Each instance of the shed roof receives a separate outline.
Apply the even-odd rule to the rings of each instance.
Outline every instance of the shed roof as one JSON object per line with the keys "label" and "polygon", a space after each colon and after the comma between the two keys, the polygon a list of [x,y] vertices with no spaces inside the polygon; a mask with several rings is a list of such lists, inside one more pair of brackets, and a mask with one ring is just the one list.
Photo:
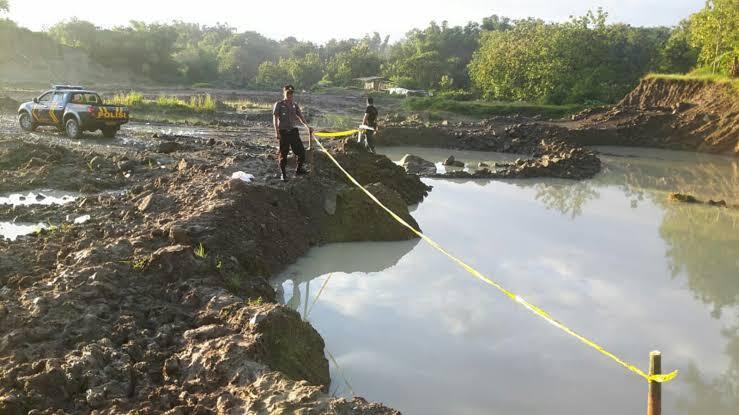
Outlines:
{"label": "shed roof", "polygon": [[355,80],[358,80],[364,82],[369,82],[377,80],[386,80],[386,78],[385,77],[377,76],[373,76],[369,77],[365,77],[355,78]]}

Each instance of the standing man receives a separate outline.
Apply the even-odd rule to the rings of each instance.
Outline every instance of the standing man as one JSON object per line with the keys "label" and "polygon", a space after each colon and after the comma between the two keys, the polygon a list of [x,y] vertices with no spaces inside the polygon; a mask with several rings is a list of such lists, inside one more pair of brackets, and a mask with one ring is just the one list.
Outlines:
{"label": "standing man", "polygon": [[375,153],[374,142],[374,135],[378,128],[377,124],[378,112],[373,103],[373,97],[368,97],[366,101],[367,105],[364,116],[362,124],[372,128],[374,130],[364,130],[363,132],[366,138],[367,145],[369,149],[372,153]]}
{"label": "standing man", "polygon": [[299,135],[298,128],[298,123],[302,123],[309,131],[312,135],[313,129],[309,127],[303,116],[298,104],[293,101],[294,89],[293,85],[285,85],[283,88],[283,100],[276,102],[273,109],[273,120],[276,137],[279,143],[279,150],[278,161],[281,174],[281,180],[286,183],[287,179],[285,170],[287,163],[287,158],[291,148],[297,159],[297,167],[295,172],[296,176],[307,174],[303,167],[305,160],[305,149]]}

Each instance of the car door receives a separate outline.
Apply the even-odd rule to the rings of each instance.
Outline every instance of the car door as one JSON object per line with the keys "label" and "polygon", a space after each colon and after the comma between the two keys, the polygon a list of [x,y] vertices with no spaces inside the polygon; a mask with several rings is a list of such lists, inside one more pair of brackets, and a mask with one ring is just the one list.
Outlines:
{"label": "car door", "polygon": [[62,92],[55,92],[52,98],[49,109],[49,115],[52,123],[56,125],[60,126],[63,117],[65,105],[66,98],[67,94]]}
{"label": "car door", "polygon": [[49,115],[49,110],[50,106],[54,93],[52,92],[47,92],[39,97],[37,101],[33,106],[32,115],[36,122],[40,124],[51,124],[51,118]]}

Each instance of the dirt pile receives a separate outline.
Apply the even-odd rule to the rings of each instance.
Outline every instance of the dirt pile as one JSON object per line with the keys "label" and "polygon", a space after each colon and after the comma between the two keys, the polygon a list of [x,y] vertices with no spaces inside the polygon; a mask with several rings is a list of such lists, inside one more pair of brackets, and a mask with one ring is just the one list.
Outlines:
{"label": "dirt pile", "polygon": [[[476,150],[518,154],[531,156],[528,160],[521,159],[511,164],[497,164],[495,170],[485,168],[474,172],[454,171],[443,174],[429,173],[423,174],[430,177],[465,178],[517,178],[550,177],[574,179],[578,180],[592,177],[600,171],[601,163],[595,153],[580,146],[574,145],[567,140],[569,133],[566,128],[508,117],[495,117],[476,123],[454,123],[442,122],[433,124],[423,123],[414,119],[395,122],[380,130],[377,136],[378,145],[403,145],[441,147],[468,150]],[[411,172],[421,171],[413,167]]]}
{"label": "dirt pile", "polygon": [[5,96],[0,96],[0,112],[15,113],[18,109],[21,103],[9,97]]}
{"label": "dirt pile", "polygon": [[549,177],[580,180],[594,177],[601,169],[601,161],[594,153],[581,147],[574,147],[563,141],[546,143],[543,139],[533,158],[527,160],[519,159],[512,163],[495,163],[492,170],[488,168],[479,169],[471,173],[466,171],[454,171],[441,174],[428,175],[427,177],[436,177],[474,179],[508,179],[542,177]]}
{"label": "dirt pile", "polygon": [[735,155],[739,155],[739,92],[729,84],[700,81],[647,78],[619,103],[611,109],[602,108],[585,112],[574,117],[576,124],[572,131],[572,140],[581,145],[615,145],[644,146]]}
{"label": "dirt pile", "polygon": [[673,202],[685,203],[698,204],[705,204],[711,206],[726,208],[732,208],[739,209],[739,204],[735,205],[727,204],[726,200],[720,200],[716,201],[711,199],[707,201],[700,200],[694,196],[689,194],[677,193],[671,193],[668,197],[668,201]]}
{"label": "dirt pile", "polygon": [[[0,208],[0,216],[54,223],[54,228],[0,244],[0,414],[25,414],[36,408],[42,413],[169,413],[290,413],[395,414],[392,410],[357,398],[351,401],[327,397],[328,366],[319,334],[295,312],[275,304],[275,294],[266,280],[317,244],[336,241],[408,238],[399,225],[380,221],[381,211],[363,200],[318,157],[313,175],[284,184],[274,177],[274,154],[249,140],[211,143],[207,140],[184,143],[165,156],[146,148],[137,151],[109,146],[94,151],[72,144],[55,144],[24,138],[0,138],[0,149],[4,150],[0,171],[6,191],[26,189],[38,184],[78,190],[88,179],[122,191],[92,194],[58,207],[17,206]],[[373,174],[376,165],[384,164],[378,156],[344,150],[339,153],[381,198],[410,220],[405,200],[420,201],[428,189],[415,177],[409,177],[401,170]],[[249,171],[258,177],[253,184],[230,178],[234,171]],[[70,219],[85,215],[93,219],[83,224],[73,224]]]}

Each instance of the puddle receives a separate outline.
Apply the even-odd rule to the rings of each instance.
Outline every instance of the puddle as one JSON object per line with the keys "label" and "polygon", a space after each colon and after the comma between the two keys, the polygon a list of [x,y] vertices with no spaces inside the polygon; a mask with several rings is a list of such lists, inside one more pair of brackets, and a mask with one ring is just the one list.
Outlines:
{"label": "puddle", "polygon": [[[739,201],[739,161],[715,156],[690,157],[677,152],[608,149],[602,173],[588,181],[543,179],[458,181],[423,179],[435,188],[413,213],[425,233],[484,273],[628,361],[645,368],[650,350],[661,349],[663,370],[680,370],[678,378],[663,387],[663,409],[670,414],[736,414],[739,372],[739,211],[667,202],[669,192],[681,191],[699,196]],[[333,244],[311,250],[272,282],[283,302],[308,319],[324,338],[331,366],[332,390],[349,397],[352,389],[369,400],[385,403],[407,414],[539,414],[560,415],[588,412],[615,415],[643,412],[647,383],[553,327],[463,271],[425,243],[392,243]],[[407,151],[436,162],[453,154],[463,161],[475,160],[452,150],[394,149],[396,161]],[[482,154],[476,160],[490,160],[495,154]]]}
{"label": "puddle", "polygon": [[79,197],[78,195],[67,191],[51,190],[39,190],[26,193],[13,193],[0,195],[0,205],[26,206],[37,205],[49,206],[52,205],[61,205],[73,202]]}
{"label": "puddle", "polygon": [[4,222],[0,222],[0,237],[14,241],[20,236],[28,235],[32,234],[41,228],[46,228],[46,226],[42,223],[35,224],[31,223],[20,223]]}

